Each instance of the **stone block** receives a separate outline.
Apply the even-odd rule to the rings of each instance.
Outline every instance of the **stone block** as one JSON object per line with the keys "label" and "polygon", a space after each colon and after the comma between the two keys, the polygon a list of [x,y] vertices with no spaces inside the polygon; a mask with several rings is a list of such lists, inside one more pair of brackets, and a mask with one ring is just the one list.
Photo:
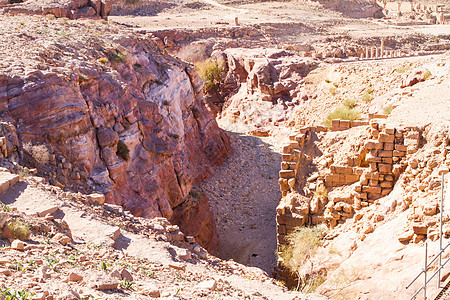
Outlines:
{"label": "stone block", "polygon": [[365,174],[365,176],[367,179],[378,180],[379,178],[379,174],[380,176],[379,172],[369,172]]}
{"label": "stone block", "polygon": [[362,192],[362,188],[361,184],[355,184],[354,189],[356,192]]}
{"label": "stone block", "polygon": [[289,168],[289,164],[286,162],[282,162],[281,165],[281,169],[284,170],[288,170]]}
{"label": "stone block", "polygon": [[378,152],[378,157],[393,157],[393,151],[382,150]]}
{"label": "stone block", "polygon": [[389,195],[392,190],[392,188],[387,188],[383,189],[381,194],[382,196],[386,196]]}
{"label": "stone block", "polygon": [[280,170],[279,173],[280,178],[286,178],[284,179],[292,178],[296,175],[295,174],[294,170]]}
{"label": "stone block", "polygon": [[343,129],[349,129],[351,126],[351,124],[349,120],[340,120],[340,127]]}
{"label": "stone block", "polygon": [[406,154],[406,152],[402,151],[394,150],[393,152],[393,156],[396,157],[404,157]]}
{"label": "stone block", "polygon": [[331,120],[331,126],[336,128],[340,128],[340,121],[342,120],[338,119],[335,119]]}
{"label": "stone block", "polygon": [[277,225],[277,234],[285,235],[286,233],[286,226],[284,225]]}
{"label": "stone block", "polygon": [[293,161],[295,158],[295,156],[292,152],[292,154],[284,154],[283,152],[282,157],[282,161],[289,162],[289,161]]}
{"label": "stone block", "polygon": [[395,134],[395,128],[387,128],[387,127],[382,131],[385,133],[391,135]]}
{"label": "stone block", "polygon": [[379,134],[379,131],[376,129],[372,128],[370,132],[372,137],[377,138],[378,138]]}
{"label": "stone block", "polygon": [[394,146],[395,150],[402,151],[406,152],[407,150],[407,146],[406,146],[402,144],[395,144]]}
{"label": "stone block", "polygon": [[330,169],[332,173],[345,174],[352,174],[353,172],[353,168],[351,167],[344,166],[340,166],[332,165],[330,168]]}
{"label": "stone block", "polygon": [[393,164],[393,158],[387,157],[383,157],[381,161],[383,164]]}
{"label": "stone block", "polygon": [[383,132],[381,132],[380,134],[379,132],[378,140],[379,142],[388,143],[394,143],[395,137],[393,134],[387,134]]}
{"label": "stone block", "polygon": [[382,187],[376,186],[363,186],[362,189],[362,191],[368,193],[381,194],[382,189],[380,188]]}
{"label": "stone block", "polygon": [[383,149],[386,150],[390,150],[390,151],[394,150],[394,143],[384,143],[384,145]]}
{"label": "stone block", "polygon": [[391,173],[392,171],[392,165],[390,164],[379,164],[378,167],[380,173],[384,174]]}
{"label": "stone block", "polygon": [[385,180],[388,181],[392,181],[393,182],[394,181],[394,177],[392,175],[388,174],[387,173],[384,177]]}
{"label": "stone block", "polygon": [[368,194],[364,192],[362,193],[360,193],[359,196],[361,199],[366,200],[368,199]]}
{"label": "stone block", "polygon": [[378,186],[378,180],[369,180],[369,187],[374,187]]}
{"label": "stone block", "polygon": [[373,201],[381,198],[383,196],[379,193],[368,193],[368,200]]}
{"label": "stone block", "polygon": [[427,234],[427,228],[424,224],[420,223],[413,223],[412,228],[415,234],[418,235],[422,234],[425,235]]}
{"label": "stone block", "polygon": [[305,220],[304,217],[298,214],[294,214],[294,213],[290,215],[277,215],[276,219],[278,224],[283,224],[287,226],[285,227],[293,227],[300,226],[304,225]]}
{"label": "stone block", "polygon": [[393,182],[391,181],[383,181],[380,183],[380,187],[385,188],[392,188],[393,186]]}
{"label": "stone block", "polygon": [[359,181],[360,177],[359,175],[353,174],[346,174],[345,176],[345,180],[346,184],[354,183],[355,182]]}
{"label": "stone block", "polygon": [[287,145],[283,147],[282,152],[284,154],[289,154],[291,153],[291,149],[290,145]]}
{"label": "stone block", "polygon": [[105,201],[105,195],[97,193],[94,193],[87,196],[88,200],[90,200],[90,202],[95,204],[98,205],[103,205]]}

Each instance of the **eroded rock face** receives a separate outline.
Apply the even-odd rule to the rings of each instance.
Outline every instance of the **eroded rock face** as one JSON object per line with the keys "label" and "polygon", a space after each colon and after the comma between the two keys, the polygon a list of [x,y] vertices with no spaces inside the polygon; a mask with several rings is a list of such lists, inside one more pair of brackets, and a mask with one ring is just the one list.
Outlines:
{"label": "eroded rock face", "polygon": [[[185,201],[194,183],[198,183],[211,174],[211,167],[221,163],[230,150],[229,137],[219,128],[213,116],[206,108],[203,101],[202,81],[194,70],[169,56],[161,54],[153,43],[143,37],[136,36],[128,32],[127,38],[120,32],[107,38],[90,35],[85,39],[91,39],[89,44],[58,44],[45,49],[45,58],[35,56],[42,66],[37,69],[15,72],[6,69],[0,76],[0,119],[7,121],[15,127],[20,145],[32,145],[23,149],[22,158],[29,157],[29,164],[37,164],[38,158],[34,152],[25,150],[41,146],[48,150],[48,162],[37,166],[41,174],[51,178],[51,182],[77,189],[84,188],[105,194],[107,202],[121,205],[136,216],[153,217],[161,216],[171,219],[174,209]],[[213,219],[209,211],[197,211],[207,231],[197,230],[196,234],[206,241],[217,239],[217,233],[210,228]],[[50,68],[53,63],[59,66]],[[104,47],[109,42],[109,49]]]}
{"label": "eroded rock face", "polygon": [[112,1],[108,0],[88,1],[90,0],[65,0],[61,1],[43,0],[29,0],[27,1],[10,1],[4,3],[0,2],[0,6],[5,5],[4,12],[12,15],[23,14],[33,15],[31,14],[45,15],[49,14],[59,18],[63,17],[71,19],[84,18],[95,18],[99,17],[107,19],[112,9]]}

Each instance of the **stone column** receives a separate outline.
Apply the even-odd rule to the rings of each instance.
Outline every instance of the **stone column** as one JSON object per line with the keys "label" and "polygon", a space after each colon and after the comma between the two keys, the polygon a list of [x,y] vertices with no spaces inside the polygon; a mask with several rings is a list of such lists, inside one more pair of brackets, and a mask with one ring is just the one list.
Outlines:
{"label": "stone column", "polygon": [[235,17],[235,26],[239,26],[238,17]]}
{"label": "stone column", "polygon": [[376,50],[375,53],[375,58],[379,58],[379,48],[377,47],[374,49]]}
{"label": "stone column", "polygon": [[365,58],[368,59],[369,57],[369,47],[366,47],[365,52]]}
{"label": "stone column", "polygon": [[381,50],[380,56],[383,57],[384,55],[384,49],[385,41],[383,38],[381,41],[381,47],[380,52]]}
{"label": "stone column", "polygon": [[360,54],[360,59],[363,60],[364,58],[364,52],[363,50]]}
{"label": "stone column", "polygon": [[371,51],[370,56],[372,60],[374,57],[374,47],[371,47]]}

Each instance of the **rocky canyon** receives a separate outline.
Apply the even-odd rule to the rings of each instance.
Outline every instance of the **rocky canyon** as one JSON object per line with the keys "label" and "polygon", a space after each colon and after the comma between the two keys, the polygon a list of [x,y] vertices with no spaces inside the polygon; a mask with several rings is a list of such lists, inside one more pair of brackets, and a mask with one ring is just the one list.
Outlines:
{"label": "rocky canyon", "polygon": [[[429,262],[437,252],[443,255],[426,269],[430,276],[450,254],[444,248],[450,237],[448,198],[450,155],[450,46],[448,1],[384,2],[354,1],[158,1],[27,1],[0,1],[0,299],[138,299],[157,298],[180,299],[408,299],[420,290],[423,278],[406,288],[423,267],[424,255]],[[446,289],[436,288],[437,278],[425,293],[445,299]],[[442,287],[447,286],[448,266],[442,267],[439,279]]]}

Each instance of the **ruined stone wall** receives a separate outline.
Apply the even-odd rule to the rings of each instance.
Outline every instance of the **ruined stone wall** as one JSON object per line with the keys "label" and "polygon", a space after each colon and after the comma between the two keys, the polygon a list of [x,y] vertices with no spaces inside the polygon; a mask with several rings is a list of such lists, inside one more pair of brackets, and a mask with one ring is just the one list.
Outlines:
{"label": "ruined stone wall", "polygon": [[[277,208],[277,232],[278,252],[290,242],[286,238],[297,226],[312,225],[323,223],[332,228],[350,218],[354,217],[361,208],[368,206],[391,192],[400,175],[405,169],[407,165],[405,161],[406,155],[415,153],[424,142],[419,128],[393,128],[385,126],[385,116],[371,115],[371,120],[366,130],[370,132],[370,139],[366,140],[360,152],[361,160],[357,166],[338,163],[332,163],[309,176],[306,180],[297,177],[301,175],[298,171],[302,164],[312,163],[312,159],[307,159],[303,148],[310,139],[315,128],[303,128],[300,134],[291,137],[291,143],[283,149],[283,161],[281,167],[279,183],[283,196]],[[289,286],[295,286],[296,278],[285,269],[279,260],[274,272],[276,278],[286,281]],[[342,120],[333,120],[335,125],[332,131],[339,130]],[[344,122],[347,129],[351,126],[351,122]],[[300,181],[306,184],[299,185]]]}

